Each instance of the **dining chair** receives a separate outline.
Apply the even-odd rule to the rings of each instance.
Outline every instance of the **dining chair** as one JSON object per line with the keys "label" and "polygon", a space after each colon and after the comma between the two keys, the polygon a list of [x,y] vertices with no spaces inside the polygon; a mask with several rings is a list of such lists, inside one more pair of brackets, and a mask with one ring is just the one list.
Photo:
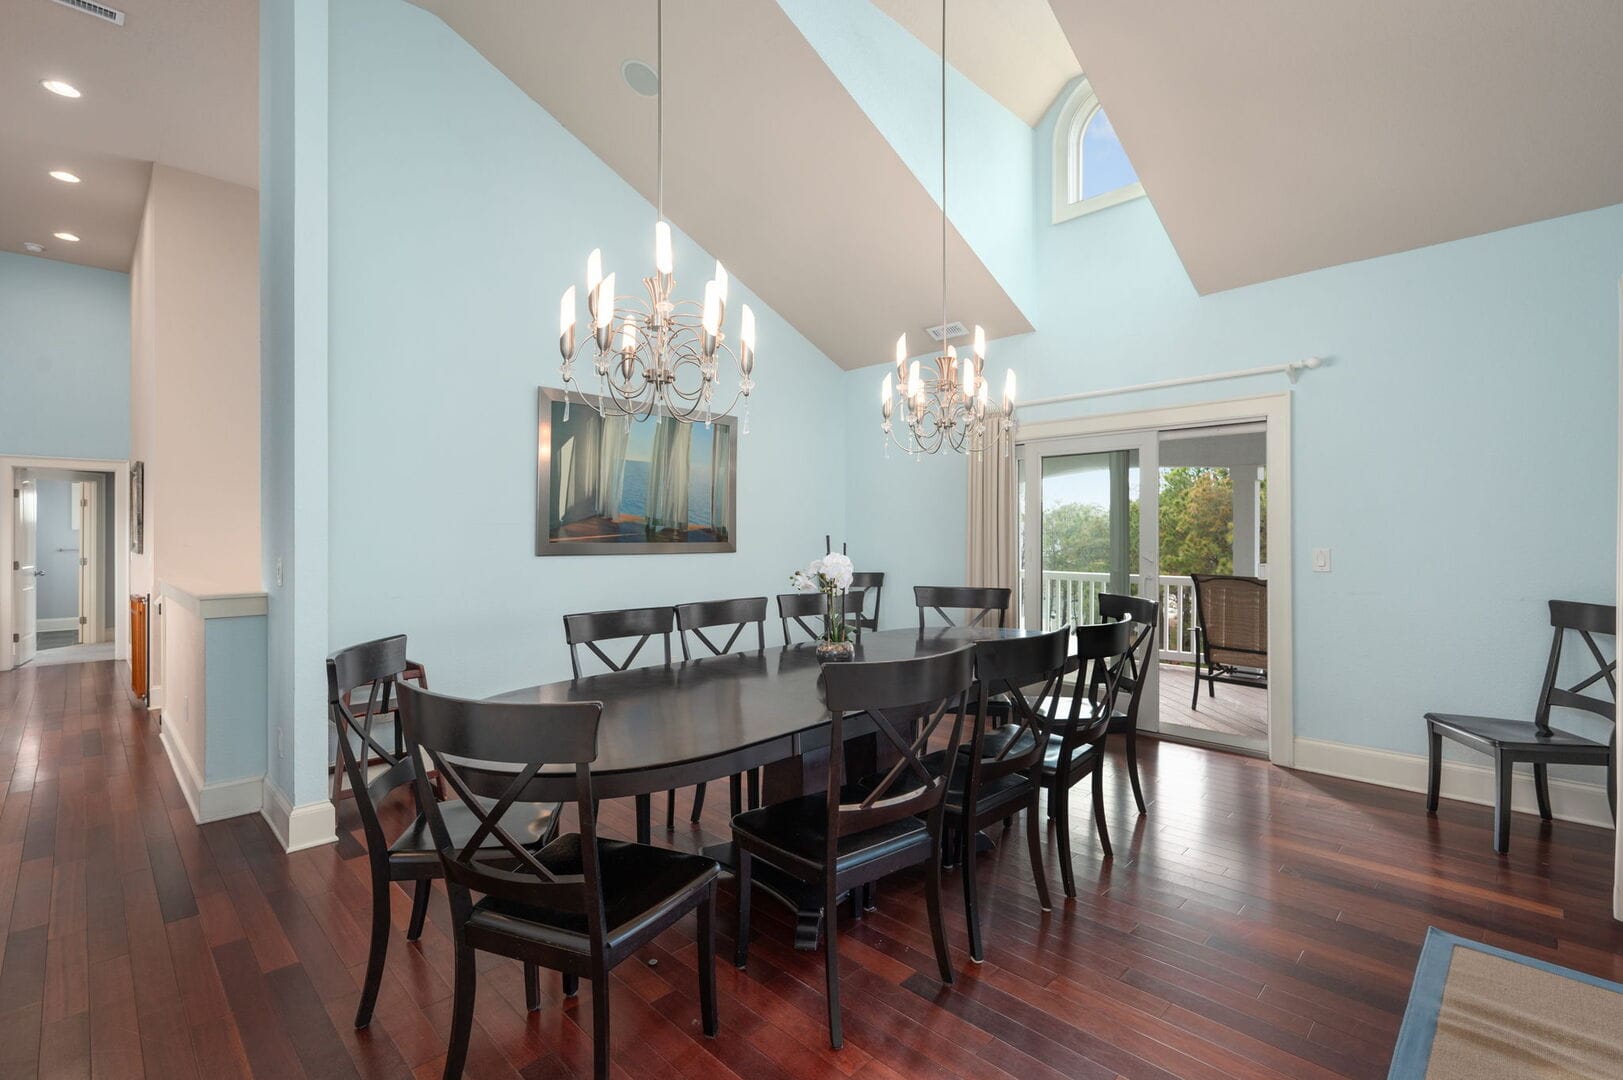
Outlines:
{"label": "dining chair", "polygon": [[[714,971],[714,900],[718,864],[703,856],[598,837],[590,765],[596,758],[602,703],[498,703],[463,700],[403,685],[399,703],[409,751],[425,753],[461,803],[436,803],[429,798],[425,777],[417,776],[418,796],[426,801],[429,831],[444,870],[451,911],[455,954],[452,1020],[444,1077],[454,1080],[462,1074],[471,1033],[477,985],[476,953],[482,951],[519,960],[526,965],[527,1005],[532,1012],[539,1008],[538,965],[561,972],[566,995],[575,993],[581,976],[592,982],[594,1075],[601,1080],[610,1072],[609,971],[691,911],[697,911],[700,1011],[703,1032],[712,1038],[718,1031]],[[552,774],[552,788],[574,804],[580,828],[538,848],[510,830],[506,812],[544,770]],[[478,825],[471,835],[458,834],[451,816],[452,806],[462,806]],[[500,848],[500,864],[480,856],[491,841]]]}
{"label": "dining chair", "polygon": [[[1513,774],[1517,762],[1531,762],[1539,815],[1545,822],[1552,819],[1547,770],[1550,764],[1576,764],[1606,767],[1608,801],[1616,820],[1616,659],[1607,660],[1606,653],[1615,649],[1616,606],[1551,599],[1548,603],[1553,639],[1532,721],[1432,712],[1425,714],[1428,737],[1429,764],[1426,808],[1429,815],[1437,813],[1441,778],[1442,739],[1447,738],[1493,758],[1495,771],[1494,852],[1508,854]],[[1606,743],[1552,727],[1550,717],[1555,708],[1578,710],[1603,718],[1612,726]],[[1596,670],[1566,688],[1559,685],[1565,641],[1569,632],[1578,634]],[[1583,693],[1603,680],[1610,699]],[[1595,637],[1613,638],[1613,646],[1604,651]]]}
{"label": "dining chair", "polygon": [[[396,709],[391,686],[382,700],[377,703],[377,713],[368,712],[368,705],[357,706],[355,702],[348,700],[352,713],[358,706],[361,711],[355,717],[362,722],[366,734],[370,734],[379,723],[393,724],[392,736],[395,754],[401,753],[403,748],[402,737],[398,729]],[[338,749],[335,744],[332,765],[331,800],[336,804],[342,793],[342,786],[346,775]],[[398,679],[417,682],[421,686],[427,687],[426,671],[423,665],[407,659]],[[340,732],[340,738],[346,737]]]}
{"label": "dining chair", "polygon": [[[882,598],[882,590],[885,574],[881,572],[854,572],[852,576],[852,588],[862,590],[863,610],[859,623],[862,628],[875,630],[879,629],[879,615]],[[871,615],[867,613],[866,599],[870,594],[874,601]]]}
{"label": "dining chair", "polygon": [[948,610],[958,610],[965,626],[1004,626],[1012,590],[1003,587],[916,586],[914,590],[920,632],[926,629],[926,612],[933,609],[949,627],[958,625]]}
{"label": "dining chair", "polygon": [[1266,688],[1268,684],[1268,610],[1266,580],[1254,577],[1191,574],[1196,621],[1196,655],[1191,709],[1198,709],[1199,684],[1205,680],[1210,697],[1215,698],[1216,683]]}
{"label": "dining chair", "polygon": [[[758,857],[787,876],[822,891],[827,1012],[831,1045],[838,1050],[843,1044],[839,996],[837,912],[839,898],[899,870],[923,864],[928,915],[942,982],[952,984],[953,976],[940,903],[941,845],[946,791],[956,757],[974,675],[974,650],[968,646],[950,652],[908,660],[826,664],[822,669],[824,697],[831,719],[824,791],[741,813],[732,820],[737,866],[738,916],[735,963],[745,968],[749,938],[752,861]],[[882,744],[895,750],[897,762],[879,776],[847,783],[842,753],[848,719],[873,725]],[[932,772],[922,760],[932,734],[950,717],[951,727],[943,755],[948,768]]]}
{"label": "dining chair", "polygon": [[1076,897],[1069,820],[1069,790],[1080,781],[1091,776],[1095,825],[1104,857],[1113,857],[1104,810],[1102,766],[1106,740],[1124,666],[1123,657],[1129,651],[1133,624],[1127,620],[1074,627],[1075,648],[1072,657],[1078,668],[1068,714],[1050,726],[1043,755],[1034,774],[1048,794],[1048,816],[1056,822],[1061,860],[1062,883],[1067,897]]}
{"label": "dining chair", "polygon": [[[778,594],[776,600],[785,645],[805,644],[796,640],[790,624],[796,625],[809,641],[815,642],[822,637],[822,621],[826,612],[826,601],[821,593],[796,593]],[[857,640],[861,639],[862,627],[861,614],[863,610],[864,600],[862,593],[853,589],[846,592],[843,603],[843,614],[854,624]]]}
{"label": "dining chair", "polygon": [[[668,668],[672,662],[671,637],[675,622],[674,608],[669,607],[644,607],[564,615],[563,621],[574,679],[583,678],[579,649],[583,646],[611,672],[621,672],[631,668],[644,647],[654,638],[659,638],[663,648],[663,662]],[[650,832],[651,798],[640,794],[634,799],[640,838],[646,838]],[[610,641],[631,641],[627,652],[617,661],[600,646]],[[674,828],[675,789],[667,790],[667,829]]]}
{"label": "dining chair", "polygon": [[[955,846],[962,875],[971,957],[977,964],[984,960],[978,906],[974,853],[976,832],[995,821],[1004,820],[1023,808],[1027,814],[1027,842],[1041,911],[1050,911],[1051,903],[1043,861],[1037,768],[1045,751],[1067,666],[1070,632],[1069,626],[1042,635],[977,642],[974,646],[977,699],[969,740],[945,794],[947,847]],[[988,729],[989,702],[996,696],[1012,706],[1003,725]],[[925,759],[932,772],[943,772],[947,760],[938,752]]]}
{"label": "dining chair", "polygon": [[[408,751],[403,731],[398,752],[380,744],[368,723],[409,683],[401,681],[408,667],[404,634],[354,645],[336,652],[326,660],[330,718],[338,734],[338,755],[349,781],[365,837],[372,889],[371,934],[365,978],[354,1024],[361,1029],[370,1023],[382,979],[391,927],[390,883],[413,881],[413,900],[406,940],[415,941],[421,936],[434,879],[443,875],[439,855],[428,829],[423,800],[432,805],[436,800],[428,777],[421,788],[412,787],[413,822],[392,839],[385,832],[379,806],[400,788],[412,786],[420,774],[419,758]],[[557,831],[560,806],[555,803],[514,805],[503,821],[510,832],[532,846],[548,842]],[[475,816],[460,802],[446,805],[442,817],[449,834],[468,844],[479,827]],[[493,842],[474,845],[481,858],[501,852]],[[358,693],[367,704],[358,715],[351,704]],[[368,777],[373,763],[383,767]]]}
{"label": "dining chair", "polygon": [[[689,642],[689,634],[713,656],[727,655],[743,637],[744,647],[740,651],[750,651],[748,645],[752,637],[757,654],[765,651],[764,627],[768,600],[764,596],[727,600],[698,602],[678,605],[673,609],[684,662],[692,658]],[[729,778],[730,811],[734,814],[741,812],[743,808],[742,775],[736,774]],[[690,819],[691,824],[700,823],[706,792],[706,783],[696,784]],[[759,775],[752,769],[747,775],[751,806],[758,802]],[[703,632],[731,627],[731,634],[719,645]],[[674,829],[674,797],[668,797],[666,829]],[[747,630],[753,623],[754,635],[748,635]]]}
{"label": "dining chair", "polygon": [[1137,762],[1137,738],[1142,689],[1157,645],[1161,611],[1161,603],[1146,598],[1121,594],[1101,593],[1098,598],[1098,611],[1103,620],[1128,620],[1134,625],[1128,651],[1122,657],[1123,668],[1118,681],[1118,695],[1127,694],[1126,708],[1112,710],[1108,733],[1123,735],[1128,776],[1138,812],[1147,813]]}

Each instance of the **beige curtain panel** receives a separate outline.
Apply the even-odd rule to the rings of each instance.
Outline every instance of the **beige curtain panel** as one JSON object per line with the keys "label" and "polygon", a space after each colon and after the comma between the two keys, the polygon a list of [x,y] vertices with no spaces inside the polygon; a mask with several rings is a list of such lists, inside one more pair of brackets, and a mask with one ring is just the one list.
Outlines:
{"label": "beige curtain panel", "polygon": [[966,530],[967,550],[966,583],[971,586],[1002,587],[1011,589],[1011,608],[1005,625],[1014,625],[1018,609],[1018,559],[1016,513],[1016,458],[1009,434],[997,429],[980,455],[968,455],[968,488]]}

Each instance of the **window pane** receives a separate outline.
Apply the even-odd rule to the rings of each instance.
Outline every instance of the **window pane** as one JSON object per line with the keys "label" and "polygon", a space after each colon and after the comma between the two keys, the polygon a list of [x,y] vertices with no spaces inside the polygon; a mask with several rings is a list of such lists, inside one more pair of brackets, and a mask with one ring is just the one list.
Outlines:
{"label": "window pane", "polygon": [[1089,119],[1082,136],[1082,198],[1089,198],[1106,193],[1136,182],[1137,177],[1103,108],[1095,110]]}

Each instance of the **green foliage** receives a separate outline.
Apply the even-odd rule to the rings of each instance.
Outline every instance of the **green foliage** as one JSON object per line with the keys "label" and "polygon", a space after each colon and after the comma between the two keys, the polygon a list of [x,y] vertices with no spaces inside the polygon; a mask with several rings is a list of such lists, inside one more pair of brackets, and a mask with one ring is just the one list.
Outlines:
{"label": "green foliage", "polygon": [[[1225,574],[1233,572],[1232,478],[1226,468],[1178,467],[1161,470],[1159,498],[1160,568],[1166,575]],[[1110,524],[1108,507],[1071,502],[1045,509],[1043,523],[1043,566],[1049,570],[1094,572],[1110,571]],[[1139,550],[1139,506],[1136,500],[1129,507],[1129,552]],[[1265,521],[1267,493],[1264,489],[1263,510]]]}

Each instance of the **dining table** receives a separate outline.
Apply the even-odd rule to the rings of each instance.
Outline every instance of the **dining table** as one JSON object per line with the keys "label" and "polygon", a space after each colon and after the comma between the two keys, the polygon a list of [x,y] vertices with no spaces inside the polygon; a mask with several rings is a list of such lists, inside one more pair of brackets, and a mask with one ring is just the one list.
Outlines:
{"label": "dining table", "polygon": [[[651,843],[651,797],[656,793],[761,770],[760,798],[766,804],[820,791],[826,782],[830,717],[822,696],[821,663],[811,642],[647,666],[530,686],[496,695],[489,700],[516,703],[601,702],[596,759],[590,765],[593,798],[633,798],[637,801],[637,841]],[[857,643],[853,662],[908,660],[950,652],[979,641],[1030,636],[1038,631],[989,627],[942,626],[864,632]],[[755,884],[796,912],[796,948],[816,949],[824,916],[822,895],[757,862]],[[859,715],[844,719],[846,775],[864,775],[884,766],[887,748],[881,747],[874,726]],[[527,803],[572,798],[574,769],[562,766],[538,771],[517,798]],[[704,853],[729,868],[734,860],[730,842],[706,847]],[[464,766],[512,775],[511,765]]]}

